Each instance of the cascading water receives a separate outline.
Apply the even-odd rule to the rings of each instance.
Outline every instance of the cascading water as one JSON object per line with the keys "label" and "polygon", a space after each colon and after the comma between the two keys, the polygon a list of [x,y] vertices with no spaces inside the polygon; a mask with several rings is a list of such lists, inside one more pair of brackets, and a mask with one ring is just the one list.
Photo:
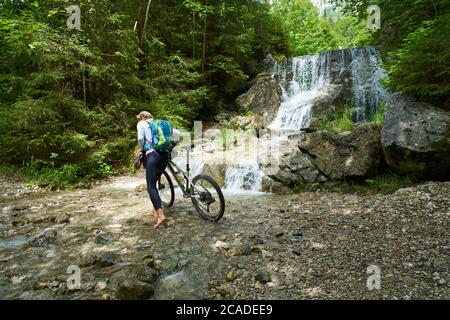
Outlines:
{"label": "cascading water", "polygon": [[312,105],[322,96],[326,96],[332,85],[342,85],[343,89],[349,91],[347,95],[351,97],[351,104],[353,104],[356,115],[355,120],[359,122],[367,121],[376,111],[381,102],[386,100],[387,92],[379,83],[380,79],[385,75],[379,53],[374,47],[358,47],[348,49],[322,52],[315,56],[307,56],[294,58],[286,61],[276,63],[274,70],[274,76],[279,82],[282,94],[282,102],[277,116],[269,128],[273,130],[299,130],[307,126],[310,119]]}
{"label": "cascading water", "polygon": [[329,83],[329,79],[331,64],[329,55],[320,54],[315,56],[308,56],[293,58],[292,60],[276,63],[274,70],[274,77],[278,79],[282,94],[282,101],[277,116],[273,122],[268,128],[272,130],[299,130],[307,126],[310,119],[311,108],[315,99],[320,96],[321,92]]}
{"label": "cascading water", "polygon": [[382,102],[387,100],[388,94],[386,90],[381,86],[380,81],[385,75],[380,55],[374,47],[359,47],[349,49],[351,57],[351,68],[352,88],[353,102],[356,112],[356,122],[363,122],[376,113],[377,109]]}
{"label": "cascading water", "polygon": [[225,191],[232,194],[247,193],[260,193],[263,178],[265,175],[260,169],[257,160],[255,163],[243,164],[238,165],[227,168],[224,181],[225,187]]}
{"label": "cascading water", "polygon": [[[371,118],[375,113],[380,104],[387,99],[388,94],[378,81],[385,75],[379,53],[374,47],[359,47],[333,51],[322,52],[317,55],[299,57],[276,63],[273,72],[273,76],[279,84],[282,95],[282,101],[276,118],[269,126],[272,132],[277,132],[278,139],[286,139],[289,134],[299,133],[302,128],[308,127],[315,103],[328,96],[333,87],[340,87],[342,97],[349,103],[353,105],[354,117],[357,122],[364,122]],[[256,158],[254,162],[230,166],[226,169],[225,184],[225,190],[234,193],[260,192],[264,174],[260,169]],[[276,140],[271,143],[278,143]]]}

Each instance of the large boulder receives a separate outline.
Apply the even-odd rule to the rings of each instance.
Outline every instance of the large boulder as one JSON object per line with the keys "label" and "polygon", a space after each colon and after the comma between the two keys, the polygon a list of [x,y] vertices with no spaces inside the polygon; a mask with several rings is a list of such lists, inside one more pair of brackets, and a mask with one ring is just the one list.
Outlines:
{"label": "large boulder", "polygon": [[426,103],[419,102],[400,93],[396,93],[391,96],[386,107],[384,123],[382,130],[381,139],[386,162],[393,169],[402,174],[410,174],[419,176],[424,178],[439,179],[449,179],[450,175],[450,112],[436,108]]}
{"label": "large boulder", "polygon": [[309,156],[301,151],[298,146],[299,137],[293,137],[288,140],[279,141],[275,139],[272,143],[277,144],[275,148],[268,148],[267,154],[262,154],[259,160],[259,163],[262,171],[270,178],[287,186],[292,186],[299,181],[306,181],[310,182],[323,181],[323,177],[312,162]]}
{"label": "large boulder", "polygon": [[263,73],[258,75],[249,91],[237,98],[236,103],[240,110],[258,115],[256,122],[259,128],[267,127],[267,125],[275,119],[281,102],[281,94],[279,86],[277,82],[273,77],[271,73]]}
{"label": "large boulder", "polygon": [[322,173],[330,179],[336,180],[348,177],[363,177],[375,173],[380,164],[381,160],[380,130],[376,125],[370,124],[365,124],[356,127],[353,131],[340,133],[324,131],[319,131],[305,134],[299,142],[299,147],[302,152],[309,155],[312,162],[318,169]]}
{"label": "large boulder", "polygon": [[116,299],[123,300],[147,300],[151,299],[154,295],[155,291],[152,285],[141,281],[124,279],[118,286],[115,292]]}

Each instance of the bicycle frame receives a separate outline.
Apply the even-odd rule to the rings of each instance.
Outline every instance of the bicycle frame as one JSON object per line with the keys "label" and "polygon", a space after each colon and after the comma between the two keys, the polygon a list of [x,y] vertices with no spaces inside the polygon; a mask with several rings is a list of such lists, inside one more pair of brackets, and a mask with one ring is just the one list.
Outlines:
{"label": "bicycle frame", "polygon": [[[169,161],[168,165],[166,169],[170,172],[172,176],[182,191],[185,198],[188,198],[192,196],[191,188],[190,169],[190,151],[191,150],[187,149],[186,171],[182,170],[178,165],[173,162],[171,155],[171,153],[169,153]],[[177,172],[182,174],[184,179],[184,181],[179,181],[181,180],[177,174]]]}

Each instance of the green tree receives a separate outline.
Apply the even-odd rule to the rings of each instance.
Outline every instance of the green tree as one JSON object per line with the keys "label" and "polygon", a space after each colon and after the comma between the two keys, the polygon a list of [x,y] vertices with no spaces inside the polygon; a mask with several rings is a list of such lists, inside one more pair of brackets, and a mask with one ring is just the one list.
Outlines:
{"label": "green tree", "polygon": [[281,22],[284,30],[287,35],[290,52],[293,55],[311,55],[323,51],[337,49],[339,46],[338,40],[332,30],[330,25],[326,19],[320,17],[317,10],[309,0],[276,0],[273,5],[272,14],[276,16]]}

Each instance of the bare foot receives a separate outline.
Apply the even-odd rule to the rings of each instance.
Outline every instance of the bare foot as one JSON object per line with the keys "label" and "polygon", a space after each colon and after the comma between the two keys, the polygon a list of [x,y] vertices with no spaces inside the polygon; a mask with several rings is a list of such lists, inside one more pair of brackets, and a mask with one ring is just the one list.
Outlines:
{"label": "bare foot", "polygon": [[157,223],[154,227],[155,229],[159,228],[159,227],[166,219],[166,218],[162,209],[161,209],[157,210],[158,217],[157,222]]}
{"label": "bare foot", "polygon": [[154,229],[156,229],[160,227],[166,220],[166,217],[164,216],[162,216],[158,218],[157,223],[154,227]]}

